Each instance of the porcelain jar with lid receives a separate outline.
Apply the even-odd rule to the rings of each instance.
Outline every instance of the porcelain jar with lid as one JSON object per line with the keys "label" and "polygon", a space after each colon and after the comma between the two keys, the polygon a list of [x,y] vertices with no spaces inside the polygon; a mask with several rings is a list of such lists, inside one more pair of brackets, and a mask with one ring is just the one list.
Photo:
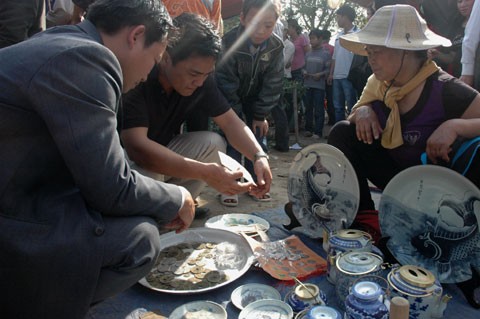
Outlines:
{"label": "porcelain jar with lid", "polygon": [[345,301],[345,319],[388,319],[389,315],[388,307],[384,304],[385,300],[384,292],[380,286],[377,283],[369,281],[360,281],[355,283]]}
{"label": "porcelain jar with lid", "polygon": [[284,301],[289,304],[295,313],[301,312],[303,310],[311,307],[317,305],[326,305],[327,301],[327,298],[324,292],[320,290],[317,285],[308,283],[296,285],[286,296]]}
{"label": "porcelain jar with lid", "polygon": [[425,319],[442,318],[448,302],[452,297],[448,295],[443,295],[443,289],[440,283],[430,271],[421,267],[412,265],[404,265],[404,266],[393,268],[389,273],[387,277],[388,282],[392,290],[391,292],[392,296],[400,296],[406,298],[410,304],[410,317],[421,319]]}
{"label": "porcelain jar with lid", "polygon": [[356,251],[361,251],[372,252],[372,236],[366,232],[353,229],[341,229],[331,234],[328,240],[327,261],[327,279],[334,285],[336,281],[336,258],[341,252]]}
{"label": "porcelain jar with lid", "polygon": [[357,281],[361,278],[378,278],[385,281],[382,277],[385,268],[383,262],[383,258],[376,254],[369,252],[360,252],[354,251],[352,252],[346,252],[339,255],[336,261],[337,275],[335,287],[336,295],[339,301],[339,305],[344,305],[344,301],[355,281]]}

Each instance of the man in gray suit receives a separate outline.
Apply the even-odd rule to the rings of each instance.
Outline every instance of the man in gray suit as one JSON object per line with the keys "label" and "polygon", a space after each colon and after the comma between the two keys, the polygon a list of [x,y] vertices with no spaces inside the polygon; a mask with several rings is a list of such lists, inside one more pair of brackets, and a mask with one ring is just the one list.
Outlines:
{"label": "man in gray suit", "polygon": [[121,95],[145,79],[154,65],[159,62],[166,46],[167,32],[172,22],[160,0],[98,0],[90,8],[85,21],[77,25],[50,29],[26,41],[0,50],[0,147],[1,151],[0,184],[0,318],[84,318],[90,306],[129,287],[149,272],[159,253],[159,239],[158,224],[170,229],[184,230],[191,224],[194,213],[194,200],[185,188],[156,181],[130,170],[119,142],[116,117]]}

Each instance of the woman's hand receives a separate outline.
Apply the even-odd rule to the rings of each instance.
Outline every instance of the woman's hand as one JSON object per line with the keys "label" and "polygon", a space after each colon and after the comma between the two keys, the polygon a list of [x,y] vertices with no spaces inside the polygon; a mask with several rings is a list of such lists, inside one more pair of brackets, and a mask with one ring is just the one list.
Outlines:
{"label": "woman's hand", "polygon": [[427,141],[426,146],[426,151],[428,158],[433,162],[431,163],[437,164],[438,160],[440,159],[449,163],[450,159],[449,154],[452,149],[452,145],[455,141],[457,139],[458,135],[454,127],[454,120],[448,120],[441,124],[430,136]]}
{"label": "woman's hand", "polygon": [[348,118],[349,121],[356,124],[356,133],[358,140],[363,142],[369,144],[373,143],[373,140],[379,139],[383,131],[381,127],[376,114],[373,110],[370,105],[365,105],[357,108],[351,114]]}

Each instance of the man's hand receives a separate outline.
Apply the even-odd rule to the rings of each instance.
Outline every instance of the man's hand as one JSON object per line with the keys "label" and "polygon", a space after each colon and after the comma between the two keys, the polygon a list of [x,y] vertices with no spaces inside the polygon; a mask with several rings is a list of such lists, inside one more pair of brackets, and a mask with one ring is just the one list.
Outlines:
{"label": "man's hand", "polygon": [[242,173],[239,171],[231,171],[224,167],[215,163],[207,164],[207,168],[203,177],[203,179],[210,187],[214,188],[219,192],[223,194],[229,195],[233,195],[243,193],[248,191],[256,185],[252,182],[247,182],[243,183],[238,181],[242,176]]}
{"label": "man's hand", "polygon": [[332,85],[333,81],[333,75],[329,74],[326,80],[326,81],[328,85]]}
{"label": "man's hand", "polygon": [[189,228],[194,218],[195,214],[195,205],[194,200],[189,192],[185,188],[181,187],[184,195],[184,202],[182,208],[178,212],[176,217],[171,221],[164,226],[167,229],[176,231],[177,234]]}
{"label": "man's hand", "polygon": [[257,177],[257,185],[252,187],[249,194],[258,198],[262,198],[266,193],[270,191],[272,180],[272,174],[270,169],[269,164],[267,159],[262,157],[258,159],[254,162],[254,170]]}
{"label": "man's hand", "polygon": [[252,132],[258,137],[262,137],[267,135],[269,127],[268,121],[266,120],[261,121],[255,120],[253,120],[252,123]]}

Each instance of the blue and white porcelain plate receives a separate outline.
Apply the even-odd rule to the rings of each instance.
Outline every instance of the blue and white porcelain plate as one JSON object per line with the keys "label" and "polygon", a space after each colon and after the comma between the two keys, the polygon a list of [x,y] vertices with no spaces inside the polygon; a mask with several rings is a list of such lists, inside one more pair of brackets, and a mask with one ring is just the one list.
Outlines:
{"label": "blue and white porcelain plate", "polygon": [[268,299],[264,300],[259,300],[252,303],[245,307],[240,313],[238,319],[277,319],[293,319],[293,311],[291,307],[286,303],[280,300]]}
{"label": "blue and white porcelain plate", "polygon": [[210,301],[194,301],[185,304],[177,308],[170,314],[169,319],[182,319],[186,318],[193,319],[227,319],[227,313],[224,307],[214,302]]}
{"label": "blue and white porcelain plate", "polygon": [[281,295],[279,291],[272,287],[267,285],[262,284],[250,283],[241,286],[237,288],[232,292],[231,297],[232,302],[237,308],[242,310],[247,306],[253,302],[260,300],[268,299],[272,299],[281,300]]}
{"label": "blue and white porcelain plate", "polygon": [[396,175],[386,187],[381,198],[379,209],[380,223],[382,235],[390,237],[387,246],[398,261],[403,265],[415,265],[423,267],[431,271],[438,280],[443,283],[456,283],[471,279],[471,266],[480,271],[480,235],[478,223],[480,219],[480,190],[466,178],[452,170],[443,167],[431,165],[424,165],[409,168]]}
{"label": "blue and white porcelain plate", "polygon": [[359,187],[357,177],[353,167],[349,161],[341,151],[331,145],[318,143],[310,145],[299,152],[295,157],[289,171],[288,192],[289,200],[292,204],[293,213],[309,236],[315,238],[321,237],[325,229],[330,232],[349,227],[355,218],[359,202]]}

